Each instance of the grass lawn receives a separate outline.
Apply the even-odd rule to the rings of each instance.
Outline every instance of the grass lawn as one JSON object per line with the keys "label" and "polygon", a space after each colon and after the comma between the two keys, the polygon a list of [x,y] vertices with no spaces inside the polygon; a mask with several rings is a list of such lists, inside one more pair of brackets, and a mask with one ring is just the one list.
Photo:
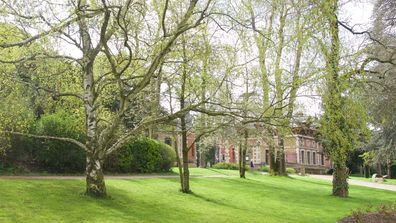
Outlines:
{"label": "grass lawn", "polygon": [[232,177],[222,178],[192,178],[191,185],[194,194],[183,194],[178,191],[179,183],[177,178],[161,179],[107,180],[107,189],[112,198],[106,199],[94,199],[81,195],[85,185],[83,180],[0,180],[0,222],[149,222],[316,222],[334,222],[358,208],[366,208],[369,204],[378,205],[382,203],[390,203],[396,201],[396,193],[392,192],[355,186],[350,186],[350,198],[343,199],[330,196],[331,187],[329,182],[302,177],[291,178],[285,177],[272,177],[259,174],[247,174],[248,179],[238,179],[236,171],[192,169],[192,175],[214,175],[225,174]]}

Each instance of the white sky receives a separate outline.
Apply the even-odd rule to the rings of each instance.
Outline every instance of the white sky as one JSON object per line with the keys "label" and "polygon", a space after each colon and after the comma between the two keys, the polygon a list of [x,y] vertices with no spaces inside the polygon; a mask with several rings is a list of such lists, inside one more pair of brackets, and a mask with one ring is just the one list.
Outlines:
{"label": "white sky", "polygon": [[[339,19],[355,29],[357,31],[365,30],[369,28],[372,14],[373,6],[372,0],[341,0],[341,6],[339,15]],[[302,112],[306,115],[316,116],[321,114],[321,101],[319,96],[315,96],[315,89],[307,89],[303,92],[299,92],[305,95],[314,95],[308,97],[304,96],[297,99],[297,102],[301,105],[298,110]],[[340,32],[342,40],[345,45],[349,45],[353,48],[357,48],[364,40],[364,36],[359,36],[353,35],[341,27],[340,28]],[[81,51],[75,47],[69,44],[66,48],[64,44],[63,46],[59,46],[61,51],[67,55],[75,57],[81,57]]]}

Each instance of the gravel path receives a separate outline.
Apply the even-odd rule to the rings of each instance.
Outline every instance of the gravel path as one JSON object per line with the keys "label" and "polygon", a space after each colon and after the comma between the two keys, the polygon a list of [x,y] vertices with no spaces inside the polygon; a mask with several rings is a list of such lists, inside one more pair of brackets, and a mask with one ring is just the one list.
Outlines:
{"label": "gravel path", "polygon": [[[0,179],[14,179],[33,180],[85,180],[85,176],[0,176]],[[110,175],[112,176],[105,176],[105,179],[118,179],[122,180],[135,179],[149,179],[166,178],[164,179],[173,178],[179,178],[179,175],[122,175],[116,176]],[[192,175],[189,177],[196,178],[221,178],[238,177],[236,176],[219,174],[220,175]]]}
{"label": "gravel path", "polygon": [[[348,183],[351,185],[355,185],[380,189],[392,191],[396,191],[396,185],[392,185],[377,183],[364,181],[352,179],[348,179]],[[332,176],[330,175],[309,175],[309,177],[318,179],[322,179],[332,181]]]}

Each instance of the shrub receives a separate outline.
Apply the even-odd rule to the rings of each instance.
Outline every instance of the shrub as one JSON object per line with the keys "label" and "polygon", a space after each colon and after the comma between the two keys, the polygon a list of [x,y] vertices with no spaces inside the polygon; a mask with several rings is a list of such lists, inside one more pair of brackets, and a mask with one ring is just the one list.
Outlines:
{"label": "shrub", "polygon": [[263,172],[269,172],[269,166],[262,166],[260,170]]}
{"label": "shrub", "polygon": [[176,157],[176,154],[173,148],[167,145],[146,137],[138,137],[140,138],[131,139],[126,145],[121,148],[112,164],[109,169],[125,173],[130,172],[134,172],[147,173],[156,172],[169,171],[173,165]]}
{"label": "shrub", "polygon": [[218,169],[222,169],[237,170],[239,169],[239,165],[237,164],[231,163],[219,162],[212,166],[212,168]]}
{"label": "shrub", "polygon": [[[70,143],[53,140],[39,140],[35,139],[30,141],[32,141],[34,149],[34,156],[37,160],[38,166],[50,172],[63,173],[83,172],[85,168],[85,152],[77,146]],[[72,138],[82,141],[84,134],[80,123],[76,118],[65,112],[61,111],[56,113],[44,116],[37,122],[33,132],[38,135],[45,135]]]}
{"label": "shrub", "polygon": [[174,149],[170,146],[166,144],[162,143],[160,143],[161,149],[160,151],[162,159],[161,158],[161,163],[160,170],[165,171],[170,171],[172,166],[174,166],[176,158],[176,153]]}
{"label": "shrub", "polygon": [[293,168],[286,168],[287,175],[288,174],[296,174],[296,170]]}

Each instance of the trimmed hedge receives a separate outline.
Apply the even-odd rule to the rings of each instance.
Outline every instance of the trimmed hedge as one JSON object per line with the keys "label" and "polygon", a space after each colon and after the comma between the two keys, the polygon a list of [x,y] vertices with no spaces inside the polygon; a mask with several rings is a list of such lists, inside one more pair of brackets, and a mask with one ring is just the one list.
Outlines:
{"label": "trimmed hedge", "polygon": [[219,162],[212,166],[212,168],[219,169],[224,169],[235,170],[239,170],[239,165],[237,164],[231,163]]}
{"label": "trimmed hedge", "polygon": [[[286,168],[286,173],[289,174],[295,174],[296,172],[297,171],[293,168]],[[262,166],[260,170],[263,172],[268,172],[270,171],[269,166]]]}

